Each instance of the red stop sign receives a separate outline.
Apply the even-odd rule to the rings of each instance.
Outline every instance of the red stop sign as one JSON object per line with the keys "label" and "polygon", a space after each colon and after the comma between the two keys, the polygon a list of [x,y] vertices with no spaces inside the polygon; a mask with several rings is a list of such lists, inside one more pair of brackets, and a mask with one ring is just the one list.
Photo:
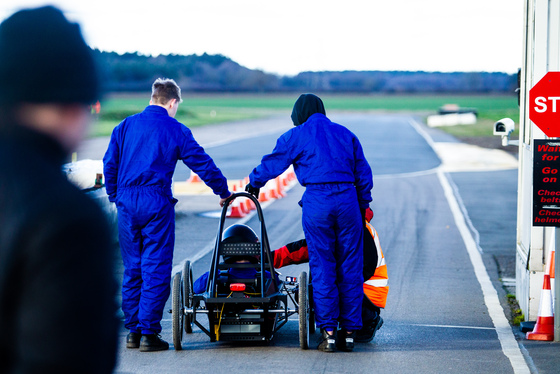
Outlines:
{"label": "red stop sign", "polygon": [[529,92],[529,119],[549,137],[560,137],[560,72],[548,72]]}

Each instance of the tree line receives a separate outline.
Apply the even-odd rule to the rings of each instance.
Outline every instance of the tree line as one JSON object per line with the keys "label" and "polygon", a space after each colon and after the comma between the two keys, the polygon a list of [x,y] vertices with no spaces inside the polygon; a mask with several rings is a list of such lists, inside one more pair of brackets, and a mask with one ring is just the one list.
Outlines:
{"label": "tree line", "polygon": [[395,71],[339,71],[303,72],[294,76],[281,76],[247,68],[222,55],[170,55],[148,56],[132,53],[120,54],[95,50],[94,54],[101,68],[101,77],[106,91],[113,92],[129,92],[150,90],[154,80],[159,77],[173,78],[185,92],[291,92],[388,93],[513,93],[518,86],[516,75],[497,72],[453,72]]}

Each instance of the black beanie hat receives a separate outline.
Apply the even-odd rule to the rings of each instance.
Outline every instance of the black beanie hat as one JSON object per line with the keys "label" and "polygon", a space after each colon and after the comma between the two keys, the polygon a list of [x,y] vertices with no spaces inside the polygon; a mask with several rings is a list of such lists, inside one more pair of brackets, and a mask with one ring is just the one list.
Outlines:
{"label": "black beanie hat", "polygon": [[306,122],[310,116],[317,113],[326,114],[323,102],[319,97],[313,94],[309,93],[307,94],[303,94],[299,97],[294,105],[293,110],[291,116],[294,126],[298,126]]}
{"label": "black beanie hat", "polygon": [[24,102],[33,103],[79,103],[90,104],[99,99],[100,91],[97,73],[91,50],[84,40],[78,25],[68,21],[60,10],[51,6],[22,10],[15,13],[0,24],[0,104],[12,104]]}

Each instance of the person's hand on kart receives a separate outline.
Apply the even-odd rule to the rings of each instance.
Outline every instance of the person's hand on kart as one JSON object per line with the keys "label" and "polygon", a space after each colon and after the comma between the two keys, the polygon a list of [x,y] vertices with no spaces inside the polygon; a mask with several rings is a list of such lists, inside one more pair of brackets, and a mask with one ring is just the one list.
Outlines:
{"label": "person's hand on kart", "polygon": [[256,188],[249,183],[248,183],[245,188],[245,191],[254,196],[258,199],[260,191],[260,188]]}
{"label": "person's hand on kart", "polygon": [[225,201],[230,197],[234,194],[233,193],[229,193],[231,194],[226,198],[224,198],[220,199],[219,203],[220,207],[223,207],[225,205]]}

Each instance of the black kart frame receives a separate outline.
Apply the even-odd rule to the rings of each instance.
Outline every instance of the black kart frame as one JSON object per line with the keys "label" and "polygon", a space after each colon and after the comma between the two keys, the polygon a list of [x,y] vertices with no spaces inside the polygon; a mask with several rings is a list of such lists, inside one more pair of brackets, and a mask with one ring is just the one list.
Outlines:
{"label": "black kart frame", "polygon": [[[190,333],[194,324],[209,337],[211,342],[220,341],[271,341],[275,333],[288,322],[288,317],[299,313],[299,332],[300,347],[306,350],[309,346],[309,334],[314,332],[313,314],[309,292],[311,291],[306,272],[302,272],[298,282],[281,281],[277,277],[269,244],[263,212],[259,202],[253,195],[243,192],[232,194],[225,202],[221,215],[205,291],[200,294],[192,294],[192,268],[188,260],[182,273],[175,274],[173,281],[173,304],[172,309],[173,319],[173,340],[176,350],[182,349],[183,326],[185,332]],[[246,198],[251,200],[255,206],[260,225],[260,243],[221,243],[229,204],[236,198]],[[230,283],[242,283],[251,286],[252,293],[225,290],[219,276],[220,271],[233,268],[253,268],[257,270],[257,276],[253,279],[230,279]],[[257,256],[261,260],[256,264],[249,263],[231,264],[220,263],[220,257],[226,255],[240,255]],[[199,317],[202,313],[207,316],[208,328],[202,323]],[[289,300],[295,305],[295,310],[288,307]]]}

